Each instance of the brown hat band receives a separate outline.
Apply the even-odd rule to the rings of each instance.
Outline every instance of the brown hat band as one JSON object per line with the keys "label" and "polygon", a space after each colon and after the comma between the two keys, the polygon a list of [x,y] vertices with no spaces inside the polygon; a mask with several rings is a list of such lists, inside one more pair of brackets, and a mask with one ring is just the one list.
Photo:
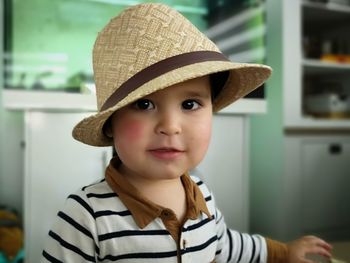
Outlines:
{"label": "brown hat band", "polygon": [[178,55],[165,59],[154,64],[142,70],[129,79],[120,86],[105,102],[99,111],[103,111],[115,105],[133,91],[149,81],[170,71],[179,68],[189,65],[201,62],[212,61],[230,61],[223,54],[218,52],[212,51],[196,51]]}

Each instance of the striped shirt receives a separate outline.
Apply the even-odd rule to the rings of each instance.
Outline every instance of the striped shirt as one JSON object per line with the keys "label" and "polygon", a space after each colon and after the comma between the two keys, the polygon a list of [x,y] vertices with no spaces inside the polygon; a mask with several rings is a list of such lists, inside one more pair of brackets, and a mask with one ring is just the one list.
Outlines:
{"label": "striped shirt", "polygon": [[119,262],[123,263],[130,262],[136,263],[141,262],[224,262],[267,262],[267,242],[262,236],[244,234],[227,228],[223,216],[215,205],[214,197],[203,182],[198,177],[191,177],[190,181],[199,190],[206,205],[209,215],[201,210],[196,218],[188,218],[180,228],[179,240],[175,241],[162,215],[158,216],[141,228],[130,211],[118,195],[105,180],[83,188],[76,193],[69,196],[63,210],[58,213],[57,219],[49,233],[45,248],[43,252],[41,262],[64,262],[68,263],[89,262]]}

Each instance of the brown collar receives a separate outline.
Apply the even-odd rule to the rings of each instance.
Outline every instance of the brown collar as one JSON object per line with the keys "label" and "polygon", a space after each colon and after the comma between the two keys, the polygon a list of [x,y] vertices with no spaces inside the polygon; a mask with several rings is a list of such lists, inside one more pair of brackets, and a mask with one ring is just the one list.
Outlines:
{"label": "brown collar", "polygon": [[[119,197],[131,213],[136,223],[141,229],[145,227],[156,218],[160,216],[162,212],[165,208],[158,205],[149,200],[138,191],[134,186],[130,184],[118,170],[120,162],[117,158],[113,158],[106,170],[105,176],[108,184]],[[197,184],[192,181],[187,172],[181,178],[185,190],[187,203],[187,209],[185,219],[196,219],[200,214],[202,212],[206,214],[210,219],[211,217],[204,198]]]}

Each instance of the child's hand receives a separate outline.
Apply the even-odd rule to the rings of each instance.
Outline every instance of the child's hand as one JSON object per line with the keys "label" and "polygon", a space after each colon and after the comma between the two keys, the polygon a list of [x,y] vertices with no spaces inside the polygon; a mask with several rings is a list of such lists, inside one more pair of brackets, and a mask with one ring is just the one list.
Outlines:
{"label": "child's hand", "polygon": [[289,243],[288,242],[289,256],[289,263],[312,263],[315,261],[309,260],[306,257],[307,254],[312,254],[316,255],[317,254],[331,259],[331,255],[330,250],[333,248],[328,243],[321,239],[314,236],[305,236]]}

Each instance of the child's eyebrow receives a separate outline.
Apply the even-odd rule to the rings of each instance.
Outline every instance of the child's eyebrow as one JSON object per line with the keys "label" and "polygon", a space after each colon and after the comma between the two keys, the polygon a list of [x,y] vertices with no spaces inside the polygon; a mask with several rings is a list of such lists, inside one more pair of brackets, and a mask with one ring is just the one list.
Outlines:
{"label": "child's eyebrow", "polygon": [[211,95],[210,92],[202,91],[204,92],[196,91],[187,91],[183,94],[186,96],[191,97],[197,97],[210,98]]}

